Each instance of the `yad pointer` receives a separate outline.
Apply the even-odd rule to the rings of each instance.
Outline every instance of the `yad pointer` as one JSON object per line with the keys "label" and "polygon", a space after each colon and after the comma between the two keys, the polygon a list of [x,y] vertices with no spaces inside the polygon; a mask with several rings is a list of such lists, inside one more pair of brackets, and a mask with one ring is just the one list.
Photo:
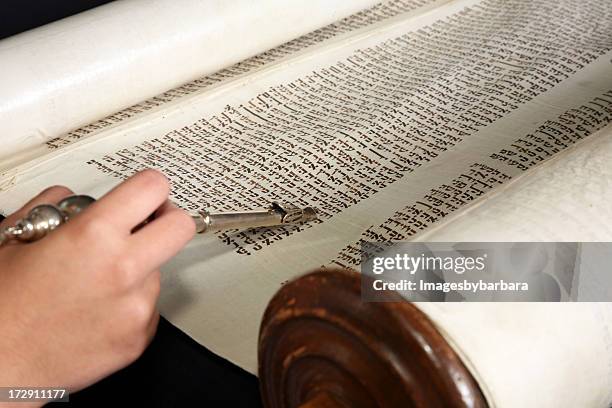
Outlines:
{"label": "yad pointer", "polygon": [[[282,204],[274,202],[268,207],[260,210],[240,212],[226,212],[216,213],[205,211],[190,214],[196,223],[196,232],[201,233],[232,229],[243,229],[302,223],[317,219],[316,211],[311,207],[300,208],[290,204]],[[13,226],[6,227],[0,230],[0,245],[13,240],[24,242],[30,242],[38,240],[44,237],[50,232],[68,221],[95,201],[92,197],[85,195],[73,195],[61,200],[57,205],[45,204],[37,206],[30,211],[26,217],[20,220]]]}

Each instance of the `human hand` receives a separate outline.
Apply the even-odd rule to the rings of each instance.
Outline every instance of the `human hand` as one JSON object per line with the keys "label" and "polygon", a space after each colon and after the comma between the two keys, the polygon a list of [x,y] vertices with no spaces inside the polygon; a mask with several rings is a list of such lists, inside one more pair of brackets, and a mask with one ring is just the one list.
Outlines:
{"label": "human hand", "polygon": [[[43,239],[29,244],[11,243],[0,248],[0,386],[31,387],[60,387],[75,391],[91,384],[134,361],[144,350],[155,332],[159,317],[155,307],[160,288],[159,267],[177,253],[193,236],[196,227],[191,217],[168,202],[169,187],[167,179],[157,171],[147,170],[134,176],[118,186],[78,215]],[[3,222],[1,226],[12,225],[35,206],[44,203],[55,203],[73,193],[65,187],[54,187],[44,191]],[[156,211],[156,218],[134,233],[132,229]]]}

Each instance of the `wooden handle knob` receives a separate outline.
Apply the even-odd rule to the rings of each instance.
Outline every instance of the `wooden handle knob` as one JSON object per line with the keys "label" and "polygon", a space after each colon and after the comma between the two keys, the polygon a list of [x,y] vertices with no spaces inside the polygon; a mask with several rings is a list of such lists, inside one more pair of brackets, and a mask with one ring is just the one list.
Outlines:
{"label": "wooden handle knob", "polygon": [[359,274],[340,270],[323,270],[306,275],[287,284],[270,301],[261,324],[259,340],[259,374],[264,405],[269,408],[322,407],[487,407],[486,401],[476,382],[460,359],[426,316],[413,305],[405,301],[397,294],[389,295],[388,302],[364,303],[360,297],[361,280]]}

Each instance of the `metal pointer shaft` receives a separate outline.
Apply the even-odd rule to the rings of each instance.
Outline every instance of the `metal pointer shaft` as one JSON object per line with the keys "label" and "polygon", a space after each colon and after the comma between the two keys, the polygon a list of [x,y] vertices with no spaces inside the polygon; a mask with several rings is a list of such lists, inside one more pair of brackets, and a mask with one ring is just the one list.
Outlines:
{"label": "metal pointer shaft", "polygon": [[214,213],[203,211],[197,214],[191,214],[196,224],[196,232],[201,233],[231,229],[244,229],[306,222],[311,221],[317,218],[316,212],[312,207],[299,208],[295,206],[287,204],[272,203],[267,209],[243,212],[236,212]]}

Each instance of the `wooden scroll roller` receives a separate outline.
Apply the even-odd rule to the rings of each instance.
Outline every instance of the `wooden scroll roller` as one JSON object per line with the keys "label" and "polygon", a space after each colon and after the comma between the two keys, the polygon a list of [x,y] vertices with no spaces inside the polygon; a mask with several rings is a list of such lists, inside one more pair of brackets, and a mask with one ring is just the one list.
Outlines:
{"label": "wooden scroll roller", "polygon": [[389,302],[364,303],[360,298],[360,274],[339,270],[322,270],[301,277],[284,285],[269,303],[261,324],[259,338],[259,375],[264,406],[268,408],[304,408],[435,407],[487,407],[485,399],[477,383],[457,355],[427,317],[413,305],[405,301],[397,294],[390,295]]}

